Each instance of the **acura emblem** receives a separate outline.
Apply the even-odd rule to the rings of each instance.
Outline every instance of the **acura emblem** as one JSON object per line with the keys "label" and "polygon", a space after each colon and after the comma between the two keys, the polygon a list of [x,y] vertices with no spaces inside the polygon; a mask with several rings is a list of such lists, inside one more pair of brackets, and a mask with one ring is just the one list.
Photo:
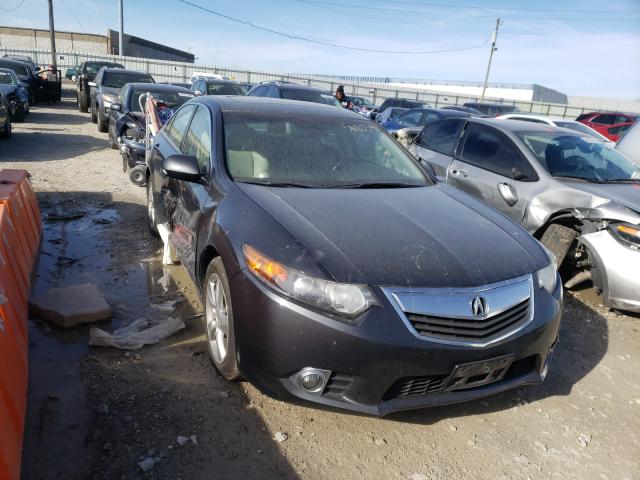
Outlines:
{"label": "acura emblem", "polygon": [[471,303],[471,308],[473,316],[477,318],[483,318],[486,314],[488,309],[487,308],[486,299],[483,297],[477,296],[479,297],[474,297]]}

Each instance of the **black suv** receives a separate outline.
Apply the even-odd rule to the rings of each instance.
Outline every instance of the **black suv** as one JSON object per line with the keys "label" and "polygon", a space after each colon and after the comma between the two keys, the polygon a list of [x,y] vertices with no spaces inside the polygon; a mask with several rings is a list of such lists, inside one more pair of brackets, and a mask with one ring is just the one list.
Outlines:
{"label": "black suv", "polygon": [[207,95],[239,95],[244,96],[247,92],[244,86],[238,82],[230,80],[210,79],[200,78],[191,85],[191,89],[196,96]]}
{"label": "black suv", "polygon": [[247,95],[251,96],[277,98],[310,102],[343,107],[331,94],[325,93],[315,88],[309,86],[277,81],[270,81],[261,83],[253,87]]}
{"label": "black suv", "polygon": [[385,110],[390,107],[394,107],[410,109],[421,108],[427,108],[431,106],[426,102],[416,100],[412,100],[404,98],[386,98],[383,102],[379,108],[377,113],[380,114]]}
{"label": "black suv", "polygon": [[88,83],[94,80],[99,70],[104,67],[113,68],[119,68],[124,69],[123,65],[117,63],[105,61],[84,61],[78,69],[79,72],[76,79],[77,100],[79,111],[84,113],[88,112],[90,104],[90,87]]}
{"label": "black suv", "polygon": [[97,123],[99,132],[107,132],[108,128],[109,114],[108,109],[112,103],[116,102],[121,89],[126,83],[156,83],[151,75],[145,72],[130,70],[126,70],[119,68],[103,68],[96,75],[94,81],[87,84],[91,87],[90,94],[91,118],[92,122]]}

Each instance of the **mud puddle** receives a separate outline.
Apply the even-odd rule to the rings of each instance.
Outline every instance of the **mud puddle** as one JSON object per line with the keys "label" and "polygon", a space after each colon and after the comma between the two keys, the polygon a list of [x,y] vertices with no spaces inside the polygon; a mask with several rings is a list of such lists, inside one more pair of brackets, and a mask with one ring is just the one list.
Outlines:
{"label": "mud puddle", "polygon": [[[33,280],[32,294],[40,294],[51,288],[86,283],[95,283],[113,309],[112,320],[93,324],[109,332],[140,318],[156,318],[169,315],[193,316],[193,309],[183,298],[171,277],[171,270],[179,267],[162,266],[155,242],[149,243],[145,252],[137,251],[137,256],[145,260],[134,262],[122,262],[121,246],[127,242],[116,242],[123,221],[118,206],[108,202],[87,202],[79,208],[77,200],[69,201],[40,201],[43,218],[43,235],[40,255]],[[68,330],[61,330],[35,318],[29,318],[30,342],[29,356],[30,368],[30,386],[28,397],[23,460],[23,478],[65,478],[71,465],[89,465],[93,453],[86,447],[91,407],[81,377],[81,361],[89,351],[88,342],[90,325]]]}

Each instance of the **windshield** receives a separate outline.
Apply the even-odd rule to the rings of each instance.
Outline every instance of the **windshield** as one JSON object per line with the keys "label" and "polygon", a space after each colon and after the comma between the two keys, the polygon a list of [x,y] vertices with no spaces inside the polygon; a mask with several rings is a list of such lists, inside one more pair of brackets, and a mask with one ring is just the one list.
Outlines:
{"label": "windshield", "polygon": [[22,78],[28,77],[29,76],[29,72],[27,67],[22,65],[12,64],[4,64],[0,63],[0,67],[7,68],[14,71],[16,74]]}
{"label": "windshield", "polygon": [[106,72],[103,77],[102,84],[104,87],[120,88],[128,83],[154,83],[153,78],[149,75],[144,73],[128,72]]}
{"label": "windshield", "polygon": [[0,72],[0,84],[3,84],[14,85],[18,84],[17,78],[13,78],[15,77],[9,72]]}
{"label": "windshield", "polygon": [[625,181],[640,180],[640,167],[609,146],[588,136],[575,135],[558,132],[531,132],[521,131],[516,133],[520,138],[534,154],[551,175],[558,177],[573,178],[598,183],[614,181]]}
{"label": "windshield", "polygon": [[329,104],[327,105],[342,107],[342,105],[334,96],[327,94],[321,94],[321,98],[323,99],[324,103]]}
{"label": "windshield", "polygon": [[115,68],[125,68],[121,65],[116,63],[102,62],[85,62],[82,73],[94,76],[102,67]]}
{"label": "windshield", "polygon": [[362,97],[352,97],[354,96],[350,97],[350,98],[352,102],[355,106],[361,107],[374,108],[375,106],[368,100]]}
{"label": "windshield", "polygon": [[596,131],[587,126],[583,124],[578,122],[558,121],[554,121],[555,125],[562,128],[566,128],[586,134],[595,138],[601,141],[608,141],[608,139]]}
{"label": "windshield", "polygon": [[342,116],[298,115],[294,117],[287,112],[279,113],[229,112],[223,114],[227,168],[230,174],[236,181],[280,185],[319,188],[352,188],[393,186],[401,187],[424,186],[430,183],[413,158],[370,121],[346,118]]}
{"label": "windshield", "polygon": [[243,86],[229,83],[207,83],[207,95],[238,95],[243,96],[247,94]]}
{"label": "windshield", "polygon": [[155,91],[152,89],[143,89],[137,88],[132,91],[129,104],[129,111],[140,114],[141,110],[139,102],[139,97],[144,94],[149,93],[157,100],[164,103],[169,107],[175,109],[194,97],[193,94],[185,92],[163,91]]}
{"label": "windshield", "polygon": [[329,98],[334,98],[330,95],[324,94],[319,91],[310,89],[293,89],[281,88],[282,98],[292,100],[311,102],[316,103],[336,105],[342,105],[336,99],[334,103]]}

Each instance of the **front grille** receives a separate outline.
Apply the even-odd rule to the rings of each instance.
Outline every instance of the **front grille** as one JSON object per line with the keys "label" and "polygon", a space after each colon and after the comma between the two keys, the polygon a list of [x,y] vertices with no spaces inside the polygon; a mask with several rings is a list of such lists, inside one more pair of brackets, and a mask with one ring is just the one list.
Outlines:
{"label": "front grille", "polygon": [[399,380],[392,385],[383,397],[383,400],[389,400],[400,397],[406,397],[424,395],[431,393],[438,392],[442,390],[446,379],[449,375],[442,375],[440,376],[408,377]]}
{"label": "front grille", "polygon": [[323,392],[323,396],[326,396],[331,398],[338,399],[342,398],[346,393],[351,385],[353,381],[353,376],[334,372],[331,374]]}
{"label": "front grille", "polygon": [[496,315],[483,319],[452,318],[408,313],[407,317],[413,327],[419,335],[449,340],[464,341],[475,341],[486,340],[498,336],[504,332],[517,327],[527,322],[529,318],[531,300],[527,299]]}

